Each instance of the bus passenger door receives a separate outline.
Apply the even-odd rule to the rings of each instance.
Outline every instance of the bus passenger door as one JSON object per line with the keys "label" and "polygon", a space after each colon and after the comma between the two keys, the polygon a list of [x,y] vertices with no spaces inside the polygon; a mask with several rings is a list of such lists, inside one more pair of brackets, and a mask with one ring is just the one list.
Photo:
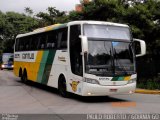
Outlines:
{"label": "bus passenger door", "polygon": [[68,89],[69,91],[77,94],[81,94],[82,82],[83,76],[82,78],[83,74],[83,67],[82,58],[81,51],[82,53],[81,43],[81,39],[79,37],[81,34],[81,26],[79,25],[74,25],[70,26],[70,36],[69,47],[70,45],[69,49],[70,59],[70,64],[71,72],[69,72],[69,81],[70,87]]}

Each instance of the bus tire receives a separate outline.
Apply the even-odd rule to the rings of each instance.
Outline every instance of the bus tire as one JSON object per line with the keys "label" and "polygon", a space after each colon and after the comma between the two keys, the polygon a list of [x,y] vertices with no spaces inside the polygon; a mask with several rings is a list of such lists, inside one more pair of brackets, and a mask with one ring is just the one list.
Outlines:
{"label": "bus tire", "polygon": [[66,81],[64,76],[60,76],[59,80],[58,81],[58,88],[59,94],[63,97],[67,98],[68,96],[67,88]]}
{"label": "bus tire", "polygon": [[20,68],[19,71],[19,77],[23,76],[22,75],[22,68]]}
{"label": "bus tire", "polygon": [[25,69],[21,77],[22,82],[25,83],[27,82],[27,71]]}

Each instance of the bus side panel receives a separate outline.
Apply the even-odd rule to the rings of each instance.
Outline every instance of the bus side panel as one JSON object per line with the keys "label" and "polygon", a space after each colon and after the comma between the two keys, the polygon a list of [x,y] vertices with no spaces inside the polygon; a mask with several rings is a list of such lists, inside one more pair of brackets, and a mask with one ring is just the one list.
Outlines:
{"label": "bus side panel", "polygon": [[37,80],[38,72],[40,67],[41,59],[42,61],[43,51],[38,51],[36,58],[36,59],[35,63],[30,63],[30,65],[28,69],[27,68],[28,72],[28,79],[33,81],[36,82]]}
{"label": "bus side panel", "polygon": [[21,67],[22,71],[25,69],[27,70],[27,75],[28,79],[32,81],[36,81],[37,79],[39,69],[43,53],[43,51],[37,51],[39,52],[34,52],[35,60],[27,62],[29,61],[26,59],[25,60],[22,58],[22,54],[25,52],[18,52],[14,54],[18,54],[19,56],[19,58],[16,58],[15,56],[14,67],[15,65],[14,70],[14,74],[17,76],[19,76],[19,71]]}
{"label": "bus side panel", "polygon": [[71,72],[70,62],[68,52],[62,52],[62,50],[57,50],[55,56],[52,66],[50,76],[48,82],[48,84],[46,85],[56,88],[58,88],[58,81],[59,77],[61,74],[64,75],[64,76],[66,80],[67,87],[67,91],[73,93],[81,95],[82,93],[82,84],[83,86],[82,78],[81,76],[75,75]]}
{"label": "bus side panel", "polygon": [[53,63],[53,61],[55,57],[56,50],[46,50],[48,51],[44,51],[42,59],[40,65],[37,78],[37,82],[41,83],[46,85],[48,83],[49,75],[50,77],[51,67]]}
{"label": "bus side panel", "polygon": [[[57,50],[44,50],[46,51],[40,51],[36,52],[34,51],[30,52],[32,51],[26,52],[20,52],[14,53],[17,55],[14,55],[19,57],[17,58],[15,58],[15,62],[14,63],[15,67],[14,72],[16,76],[19,76],[19,72],[20,68],[21,68],[23,72],[25,68],[27,72],[28,81],[29,80],[36,82],[41,83],[46,85],[48,82],[49,77],[50,75],[51,69],[56,51]],[[24,54],[34,54],[35,59],[27,57],[24,58]],[[30,60],[31,59],[33,60]]]}
{"label": "bus side panel", "polygon": [[58,80],[60,75],[63,74],[66,80],[67,83],[68,69],[68,59],[69,61],[68,56],[68,52],[63,52],[63,50],[57,50],[55,54],[55,57],[51,67],[51,70],[49,78],[47,85],[55,88],[58,88]]}
{"label": "bus side panel", "polygon": [[14,70],[13,71],[16,76],[19,77],[19,71],[20,67],[19,62],[15,61],[14,62]]}

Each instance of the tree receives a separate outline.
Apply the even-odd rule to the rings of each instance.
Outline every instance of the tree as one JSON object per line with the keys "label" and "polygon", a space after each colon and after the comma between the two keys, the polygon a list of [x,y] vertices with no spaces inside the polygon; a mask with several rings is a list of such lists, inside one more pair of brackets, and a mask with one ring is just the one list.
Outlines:
{"label": "tree", "polygon": [[67,14],[66,16],[66,12],[62,11],[62,12],[58,10],[54,7],[48,7],[47,9],[48,13],[40,12],[36,15],[39,19],[40,17],[40,21],[43,27],[44,26],[55,24],[61,22],[59,23],[63,23],[67,21],[68,19]]}
{"label": "tree", "polygon": [[5,25],[5,22],[4,15],[0,10],[0,54],[2,50],[2,46],[4,45],[2,45],[3,41],[3,29]]}
{"label": "tree", "polygon": [[29,15],[27,16],[31,16],[33,14],[33,10],[29,7],[25,7],[24,11]]}
{"label": "tree", "polygon": [[[2,14],[1,12],[0,17],[2,17],[2,19],[0,19],[0,27],[1,31],[0,33],[2,40],[2,44],[0,45],[3,45],[3,48],[2,48],[4,52],[13,52],[13,46],[16,36],[19,34],[25,33],[31,31],[36,28],[37,28],[39,24],[37,20],[36,19],[29,16],[24,15],[26,14],[21,14],[13,12],[8,12],[4,14]],[[3,22],[1,21],[3,18]]]}
{"label": "tree", "polygon": [[133,37],[141,39],[143,39],[148,43],[146,44],[150,45],[147,50],[151,52],[156,42],[156,43],[160,41],[160,33],[159,35],[160,27],[160,1],[152,0],[129,0],[131,1],[123,0],[94,0],[94,2],[90,2],[87,4],[83,4],[83,10],[82,12],[78,12],[74,11],[70,12],[69,17],[70,20],[98,20],[102,21],[115,22],[127,24],[130,26],[133,34]]}
{"label": "tree", "polygon": [[115,22],[119,21],[118,17],[119,17],[123,10],[123,6],[122,6],[121,2],[120,2],[117,0],[96,0],[93,2],[89,2],[88,4],[84,4],[83,7],[83,11],[81,13],[74,11],[71,12],[69,16],[70,19],[72,20],[76,20],[77,18],[85,20],[92,20],[109,21]]}

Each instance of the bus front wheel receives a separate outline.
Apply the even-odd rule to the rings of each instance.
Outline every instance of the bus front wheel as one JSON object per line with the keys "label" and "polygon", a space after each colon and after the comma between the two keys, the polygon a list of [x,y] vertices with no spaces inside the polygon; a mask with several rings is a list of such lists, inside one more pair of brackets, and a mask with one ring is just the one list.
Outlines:
{"label": "bus front wheel", "polygon": [[68,97],[67,87],[65,78],[63,77],[65,76],[61,76],[58,82],[58,90],[61,96],[64,97]]}

